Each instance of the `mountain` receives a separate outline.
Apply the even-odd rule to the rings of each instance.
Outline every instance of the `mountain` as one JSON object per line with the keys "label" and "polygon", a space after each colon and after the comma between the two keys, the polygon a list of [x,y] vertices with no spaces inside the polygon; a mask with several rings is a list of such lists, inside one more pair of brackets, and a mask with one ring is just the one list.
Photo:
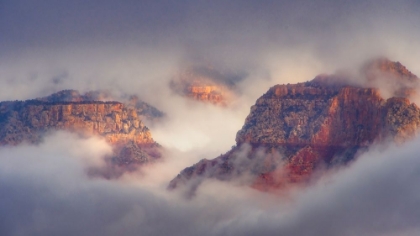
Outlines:
{"label": "mountain", "polygon": [[221,106],[226,106],[230,104],[236,95],[235,83],[242,78],[239,75],[233,74],[222,73],[215,69],[207,66],[194,66],[196,67],[191,67],[182,72],[171,80],[170,85],[170,89],[177,94],[194,100]]}
{"label": "mountain", "polygon": [[[189,185],[195,189],[204,179],[211,178],[222,180],[238,179],[255,188],[266,191],[286,187],[292,184],[308,182],[320,173],[332,167],[343,165],[353,160],[372,145],[389,141],[402,142],[413,137],[417,132],[420,122],[420,109],[408,99],[415,94],[419,79],[398,62],[393,62],[387,59],[380,58],[364,65],[356,77],[342,74],[318,76],[311,81],[303,83],[273,86],[253,105],[242,129],[238,131],[236,138],[236,146],[225,154],[211,160],[202,160],[196,164],[183,170],[177,177],[170,182],[169,188],[173,189],[182,185]],[[393,96],[386,98],[382,95],[383,89],[375,86],[380,84],[386,85],[386,93]]]}
{"label": "mountain", "polygon": [[149,130],[143,123],[141,116],[144,115],[153,117],[154,113],[148,111],[159,111],[151,106],[146,106],[147,109],[137,109],[136,103],[127,105],[116,101],[97,101],[104,98],[98,93],[88,93],[84,95],[80,95],[77,91],[71,90],[64,90],[46,97],[37,99],[22,101],[10,101],[0,102],[0,146],[17,145],[23,142],[36,143],[41,142],[44,134],[53,130],[63,130],[75,132],[81,135],[88,136],[97,135],[103,137],[109,144],[113,146],[114,151],[111,161],[112,165],[128,169],[132,169],[139,165],[153,161],[161,157],[160,151],[160,147],[153,139]]}

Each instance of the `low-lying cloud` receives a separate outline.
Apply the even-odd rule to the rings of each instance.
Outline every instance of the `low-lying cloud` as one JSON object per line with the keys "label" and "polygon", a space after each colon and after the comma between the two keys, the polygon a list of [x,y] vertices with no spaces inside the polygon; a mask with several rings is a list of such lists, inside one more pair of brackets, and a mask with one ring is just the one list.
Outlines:
{"label": "low-lying cloud", "polygon": [[[4,148],[0,150],[0,190],[1,194],[0,209],[1,214],[0,231],[1,235],[153,235],[330,235],[418,235],[420,214],[417,206],[420,201],[420,188],[417,183],[420,176],[420,160],[416,154],[420,151],[417,144],[418,139],[398,147],[392,145],[385,150],[374,148],[351,165],[307,188],[293,192],[287,197],[262,193],[252,189],[212,180],[207,181],[201,186],[193,199],[187,200],[179,196],[177,192],[167,191],[165,183],[169,177],[160,178],[165,168],[170,172],[173,167],[168,163],[162,162],[150,167],[145,176],[140,177],[133,173],[116,180],[87,177],[86,167],[93,165],[83,161],[87,158],[96,158],[109,152],[109,147],[100,139],[85,139],[72,134],[58,133],[48,137],[38,146],[24,145],[16,147]],[[87,152],[74,151],[82,145]]]}

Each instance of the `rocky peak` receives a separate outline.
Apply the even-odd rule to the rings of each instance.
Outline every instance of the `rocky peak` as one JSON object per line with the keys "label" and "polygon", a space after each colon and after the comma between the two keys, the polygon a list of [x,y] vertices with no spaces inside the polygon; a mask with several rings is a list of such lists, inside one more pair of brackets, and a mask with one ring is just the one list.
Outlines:
{"label": "rocky peak", "polygon": [[103,137],[106,141],[114,147],[114,152],[113,163],[119,166],[124,166],[132,168],[139,164],[143,164],[154,160],[160,157],[159,145],[154,141],[149,130],[143,123],[139,112],[135,107],[131,107],[119,102],[111,101],[96,101],[90,100],[90,95],[80,95],[77,91],[71,90],[65,90],[44,98],[24,101],[18,101],[0,102],[0,145],[17,145],[22,142],[37,143],[41,141],[44,134],[49,131],[54,130],[64,130],[74,132],[86,136],[90,136],[95,135]]}
{"label": "rocky peak", "polygon": [[228,105],[235,96],[235,82],[241,78],[236,75],[229,75],[223,74],[213,68],[205,66],[196,67],[192,67],[182,72],[171,80],[170,85],[171,89],[176,93],[183,96],[196,100],[224,106]]}
{"label": "rocky peak", "polygon": [[362,72],[367,75],[368,79],[380,79],[386,77],[391,77],[394,79],[413,82],[418,82],[417,76],[415,75],[399,62],[395,62],[383,57],[377,58],[370,61],[365,64],[362,68]]}
{"label": "rocky peak", "polygon": [[36,99],[38,100],[48,102],[72,102],[93,101],[108,101],[113,100],[110,92],[104,91],[91,91],[84,94],[81,94],[79,91],[75,90],[64,90],[57,92],[45,97],[39,98]]}
{"label": "rocky peak", "polygon": [[419,87],[419,78],[415,75],[399,62],[394,62],[389,60],[385,58],[378,58],[380,59],[373,60],[367,63],[362,67],[361,72],[366,81],[365,80],[364,87],[370,87],[379,88],[383,96],[387,98],[392,97],[401,97],[412,98],[417,95],[417,91]]}
{"label": "rocky peak", "polygon": [[[273,86],[263,95],[253,105],[242,129],[238,131],[236,138],[236,146],[229,152],[213,160],[200,162],[180,174],[171,183],[169,187],[173,188],[183,183],[188,183],[190,179],[199,179],[195,176],[205,176],[224,180],[232,178],[238,175],[248,175],[253,176],[249,184],[259,189],[265,190],[281,187],[293,183],[303,183],[309,180],[315,171],[333,166],[345,164],[356,158],[358,153],[362,152],[373,144],[391,140],[401,142],[414,136],[420,124],[420,109],[405,97],[384,98],[380,88],[350,85],[346,81],[341,75],[321,75],[311,81],[303,83]],[[406,82],[405,77],[416,82],[418,79],[400,64],[386,61],[373,62],[369,68],[379,66],[380,70],[389,71],[400,77],[387,77],[394,79],[399,88],[416,89]],[[379,80],[383,78],[381,74],[375,74],[375,79]],[[246,152],[242,151],[244,146],[251,146]]]}

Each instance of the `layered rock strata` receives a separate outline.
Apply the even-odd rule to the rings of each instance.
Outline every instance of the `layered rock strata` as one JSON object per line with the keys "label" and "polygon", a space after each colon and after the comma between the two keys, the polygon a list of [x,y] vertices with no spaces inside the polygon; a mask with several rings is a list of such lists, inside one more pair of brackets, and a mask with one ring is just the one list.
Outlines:
{"label": "layered rock strata", "polygon": [[[232,150],[221,156],[212,160],[203,160],[191,167],[184,169],[170,184],[170,188],[190,183],[198,184],[204,178],[214,178],[222,180],[231,179],[238,176],[248,176],[249,184],[254,187],[263,190],[283,187],[293,183],[303,183],[310,180],[315,172],[335,166],[344,164],[356,158],[358,154],[369,148],[372,144],[385,142],[389,140],[402,142],[413,137],[417,132],[420,122],[420,109],[407,98],[416,87],[418,79],[399,63],[383,59],[369,63],[363,68],[365,82],[382,79],[378,76],[386,76],[387,81],[392,77],[395,83],[400,85],[394,92],[400,96],[385,98],[381,95],[380,88],[349,85],[347,78],[339,78],[335,75],[331,76],[319,76],[309,82],[294,84],[273,86],[264,95],[260,97],[252,107],[243,127],[236,135],[236,146]],[[376,77],[372,77],[374,71]]]}
{"label": "layered rock strata", "polygon": [[[75,90],[63,90],[58,92],[42,98],[37,98],[36,100],[47,102],[55,102],[53,103],[62,102],[87,102],[100,101],[104,102],[109,101],[114,101],[118,100],[111,93],[107,91],[91,91],[84,94],[79,93],[79,91]],[[137,114],[143,119],[148,119],[146,120],[152,121],[156,120],[164,116],[164,113],[152,106],[145,102],[141,100],[135,95],[129,96],[122,96],[127,97],[122,103],[127,107],[136,109]]]}
{"label": "layered rock strata", "polygon": [[137,165],[147,163],[160,157],[160,147],[153,139],[149,130],[143,123],[137,110],[118,102],[82,101],[63,102],[63,101],[52,102],[37,100],[30,100],[26,101],[22,101],[0,102],[0,145],[16,145],[23,142],[36,143],[41,142],[44,134],[54,130],[64,130],[77,133],[86,136],[102,136],[114,149],[114,153],[111,161],[118,166],[122,166],[133,168]]}

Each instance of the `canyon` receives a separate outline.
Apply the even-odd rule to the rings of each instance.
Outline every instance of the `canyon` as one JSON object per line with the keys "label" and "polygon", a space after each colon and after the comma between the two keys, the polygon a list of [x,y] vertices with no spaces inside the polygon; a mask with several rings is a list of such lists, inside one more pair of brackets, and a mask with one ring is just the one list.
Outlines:
{"label": "canyon", "polygon": [[[313,80],[297,84],[275,85],[259,98],[251,108],[242,128],[237,132],[235,145],[232,149],[216,158],[210,160],[204,159],[192,166],[186,168],[169,183],[169,190],[188,185],[194,189],[207,179],[216,179],[224,181],[239,181],[244,184],[263,191],[269,191],[293,185],[300,185],[312,181],[330,169],[349,164],[365,151],[374,145],[390,142],[402,143],[416,136],[420,122],[420,108],[410,101],[416,98],[419,85],[419,79],[400,63],[391,61],[384,57],[367,62],[357,73],[340,73],[316,76]],[[55,130],[63,130],[75,133],[85,137],[96,136],[103,138],[113,149],[113,155],[107,158],[111,170],[105,176],[110,177],[123,173],[119,170],[134,170],[141,166],[161,159],[163,147],[154,141],[145,121],[153,122],[165,117],[164,113],[134,96],[125,96],[120,103],[111,93],[104,91],[95,91],[82,94],[75,90],[63,90],[48,96],[24,101],[6,101],[0,103],[0,146],[17,145],[25,142],[35,144],[42,142],[44,135]],[[172,89],[189,98],[216,105],[227,106],[234,93],[234,83],[211,69],[188,70],[177,79],[171,82]]]}

